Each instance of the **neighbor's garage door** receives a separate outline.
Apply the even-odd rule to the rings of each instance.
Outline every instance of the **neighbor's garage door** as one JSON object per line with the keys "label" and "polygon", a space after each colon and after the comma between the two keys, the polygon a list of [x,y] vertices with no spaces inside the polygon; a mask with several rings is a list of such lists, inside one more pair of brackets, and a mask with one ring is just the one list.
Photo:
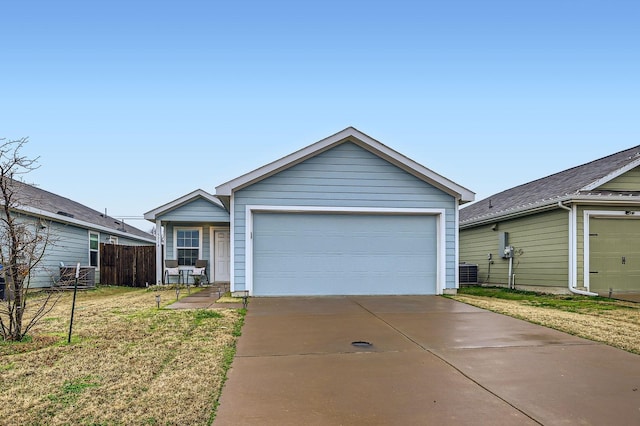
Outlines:
{"label": "neighbor's garage door", "polygon": [[614,291],[640,291],[640,219],[617,219],[591,218],[589,226],[590,240],[589,276],[591,292],[608,293],[610,287]]}
{"label": "neighbor's garage door", "polygon": [[436,294],[437,264],[437,221],[435,216],[339,214],[265,213],[255,213],[253,217],[253,289],[254,295],[371,295],[394,294]]}

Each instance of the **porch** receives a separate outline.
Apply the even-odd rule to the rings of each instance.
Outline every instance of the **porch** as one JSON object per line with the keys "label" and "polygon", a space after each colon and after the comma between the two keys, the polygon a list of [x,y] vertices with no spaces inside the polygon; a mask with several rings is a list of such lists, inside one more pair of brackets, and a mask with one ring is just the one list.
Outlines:
{"label": "porch", "polygon": [[228,211],[216,197],[202,190],[198,190],[144,214],[146,219],[156,224],[156,284],[173,284],[177,283],[193,285],[198,280],[202,283],[217,285],[229,285],[231,279],[230,256],[230,220]]}

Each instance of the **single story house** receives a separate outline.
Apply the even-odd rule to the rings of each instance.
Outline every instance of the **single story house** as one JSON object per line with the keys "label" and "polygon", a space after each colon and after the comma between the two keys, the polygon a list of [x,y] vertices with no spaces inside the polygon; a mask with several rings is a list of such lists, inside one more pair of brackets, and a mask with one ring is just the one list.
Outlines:
{"label": "single story house", "polygon": [[157,229],[164,228],[166,241],[165,260],[161,256],[162,236],[157,236],[157,277],[163,277],[163,266],[169,260],[177,261],[178,267],[187,272],[195,266],[197,260],[205,260],[212,281],[229,281],[232,291],[244,290],[256,296],[416,294],[439,294],[456,291],[458,284],[458,206],[474,200],[474,193],[408,158],[350,126],[344,130],[217,187],[214,195],[198,190],[146,213],[145,218],[155,223]]}
{"label": "single story house", "polygon": [[31,288],[49,287],[60,279],[60,265],[74,266],[79,262],[83,268],[94,271],[96,284],[100,282],[100,256],[99,247],[100,243],[132,245],[152,245],[156,242],[154,236],[107,215],[69,199],[21,182],[13,180],[12,186],[20,201],[13,212],[24,221],[38,227],[41,232],[46,232],[49,240],[41,261],[31,273],[29,284]]}
{"label": "single story house", "polygon": [[478,280],[482,283],[509,285],[538,291],[609,295],[613,293],[632,293],[640,291],[640,145],[594,161],[509,189],[467,206],[460,211],[460,260],[469,264],[478,266]]}

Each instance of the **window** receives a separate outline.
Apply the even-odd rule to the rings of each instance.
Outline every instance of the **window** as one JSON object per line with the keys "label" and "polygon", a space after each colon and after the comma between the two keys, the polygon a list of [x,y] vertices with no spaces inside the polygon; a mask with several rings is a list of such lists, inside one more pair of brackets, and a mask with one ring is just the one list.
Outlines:
{"label": "window", "polygon": [[200,248],[200,231],[196,229],[178,229],[176,232],[176,240],[177,258],[179,266],[195,266],[196,260],[199,260]]}
{"label": "window", "polygon": [[89,262],[90,266],[99,267],[99,234],[91,232],[89,234]]}

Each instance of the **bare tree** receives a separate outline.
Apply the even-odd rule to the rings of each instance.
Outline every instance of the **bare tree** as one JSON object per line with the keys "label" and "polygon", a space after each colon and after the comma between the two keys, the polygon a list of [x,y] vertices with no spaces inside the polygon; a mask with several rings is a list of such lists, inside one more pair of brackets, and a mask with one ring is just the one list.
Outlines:
{"label": "bare tree", "polygon": [[0,139],[0,262],[2,266],[1,272],[5,280],[5,300],[0,302],[0,334],[4,340],[20,341],[37,322],[52,309],[57,299],[52,292],[43,293],[37,299],[28,295],[32,274],[41,262],[48,244],[50,244],[50,227],[45,225],[42,219],[25,213],[25,208],[30,201],[21,190],[26,185],[23,181],[23,176],[36,169],[38,158],[32,159],[22,155],[20,151],[27,142],[27,137],[16,140]]}

